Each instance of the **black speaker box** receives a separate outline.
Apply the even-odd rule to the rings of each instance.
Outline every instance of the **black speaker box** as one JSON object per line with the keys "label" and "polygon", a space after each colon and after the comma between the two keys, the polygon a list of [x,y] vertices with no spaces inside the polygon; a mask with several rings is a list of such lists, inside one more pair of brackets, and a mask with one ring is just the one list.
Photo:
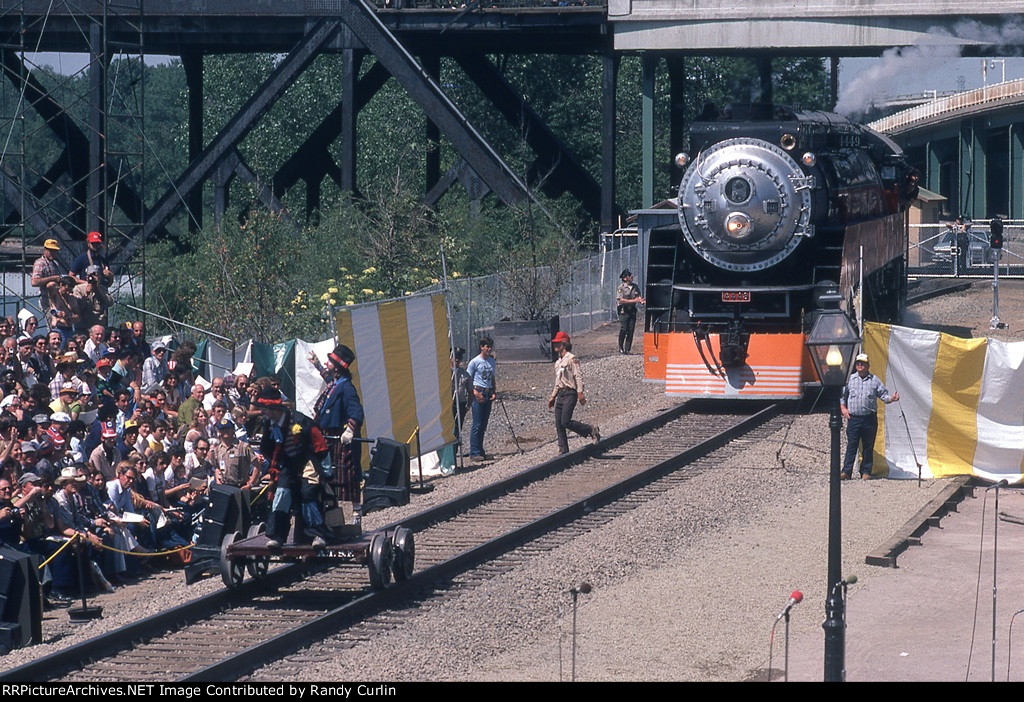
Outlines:
{"label": "black speaker box", "polygon": [[249,526],[249,514],[248,505],[241,490],[237,487],[215,484],[211,486],[209,497],[210,502],[203,514],[203,521],[197,545],[216,548],[218,553],[225,535],[238,532],[246,536]]}
{"label": "black speaker box", "polygon": [[409,487],[409,466],[410,460],[408,444],[381,437],[377,439],[372,452],[370,467],[366,482],[367,486],[374,486]]}
{"label": "black speaker box", "polygon": [[42,602],[37,569],[34,558],[30,555],[8,548],[0,547],[0,648],[11,649],[42,641]]}

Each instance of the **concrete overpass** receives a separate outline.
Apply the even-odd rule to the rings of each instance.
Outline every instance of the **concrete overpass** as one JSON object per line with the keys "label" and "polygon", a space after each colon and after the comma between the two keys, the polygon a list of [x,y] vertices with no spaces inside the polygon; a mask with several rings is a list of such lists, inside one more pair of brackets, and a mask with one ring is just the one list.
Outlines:
{"label": "concrete overpass", "polygon": [[950,45],[962,47],[966,53],[991,49],[1006,41],[1007,16],[1021,16],[1022,3],[1009,0],[867,0],[846,3],[833,0],[608,0],[608,21],[612,25],[615,51],[683,51],[702,54],[768,50],[838,56],[875,55],[892,46],[923,45]]}
{"label": "concrete overpass", "polygon": [[902,146],[924,175],[925,187],[948,197],[954,214],[962,213],[979,220],[999,213],[1014,219],[1024,219],[1024,80],[1014,80],[952,95],[900,112],[870,124],[872,128],[890,135]]}

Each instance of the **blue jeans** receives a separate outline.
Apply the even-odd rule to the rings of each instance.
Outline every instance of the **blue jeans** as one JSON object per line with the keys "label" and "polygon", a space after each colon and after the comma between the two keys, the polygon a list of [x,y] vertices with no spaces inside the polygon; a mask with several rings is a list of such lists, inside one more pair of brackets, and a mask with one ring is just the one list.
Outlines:
{"label": "blue jeans", "polygon": [[475,394],[473,395],[472,410],[473,419],[470,436],[470,456],[485,456],[483,448],[483,438],[486,431],[491,411],[492,404],[490,393],[486,391],[484,401],[477,401]]}
{"label": "blue jeans", "polygon": [[843,465],[842,474],[851,475],[859,447],[862,447],[862,455],[860,472],[862,475],[871,473],[873,464],[873,450],[877,432],[877,414],[872,414],[864,416],[851,416],[848,421],[847,428],[847,446]]}

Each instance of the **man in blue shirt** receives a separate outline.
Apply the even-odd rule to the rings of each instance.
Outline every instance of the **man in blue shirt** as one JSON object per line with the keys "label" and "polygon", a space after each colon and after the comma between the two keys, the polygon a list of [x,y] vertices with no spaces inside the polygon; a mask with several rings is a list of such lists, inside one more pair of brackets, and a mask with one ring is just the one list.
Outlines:
{"label": "man in blue shirt", "polygon": [[855,358],[855,369],[842,393],[840,404],[842,416],[848,420],[847,431],[847,447],[840,478],[850,480],[859,445],[862,453],[860,473],[863,480],[870,480],[873,463],[873,451],[877,430],[877,398],[888,404],[899,400],[898,391],[890,394],[878,378],[869,372],[869,360],[867,354],[862,353]]}
{"label": "man in blue shirt", "polygon": [[486,337],[479,341],[480,353],[470,361],[466,369],[473,382],[472,405],[473,420],[470,436],[470,460],[474,463],[481,463],[487,459],[483,447],[483,439],[487,426],[493,402],[496,398],[496,362],[492,355],[493,347],[493,339]]}
{"label": "man in blue shirt", "polygon": [[332,463],[339,472],[341,492],[340,500],[351,502],[353,513],[353,525],[361,527],[361,503],[360,484],[362,473],[360,464],[361,452],[359,446],[353,446],[353,439],[360,436],[364,413],[358,394],[352,382],[350,366],[355,360],[354,352],[346,346],[339,344],[329,355],[327,367],[328,385],[317,404],[315,421],[331,448]]}

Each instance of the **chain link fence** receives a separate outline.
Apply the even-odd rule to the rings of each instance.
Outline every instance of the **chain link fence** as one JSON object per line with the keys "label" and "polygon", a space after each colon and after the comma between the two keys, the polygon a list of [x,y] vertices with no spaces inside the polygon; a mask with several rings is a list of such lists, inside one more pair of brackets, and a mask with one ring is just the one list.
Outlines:
{"label": "chain link fence", "polygon": [[[545,315],[558,315],[561,329],[571,335],[590,330],[616,319],[616,291],[622,270],[628,268],[637,273],[640,267],[638,247],[634,245],[609,249],[601,253],[577,260],[570,266]],[[448,300],[453,339],[456,346],[475,350],[481,333],[491,327],[495,322],[515,318],[519,306],[508,289],[507,274],[499,274],[450,280],[448,284]],[[544,267],[534,271],[534,279],[542,283],[552,277],[551,267]],[[426,292],[440,290],[443,286],[437,285],[422,290]]]}
{"label": "chain link fence", "polygon": [[[923,276],[982,277],[992,276],[997,253],[989,247],[990,233],[988,221],[971,223],[963,230],[955,231],[945,224],[911,224],[910,229],[910,242],[908,254],[908,274]],[[1017,220],[1004,220],[1003,248],[999,260],[1001,276],[1024,277],[1024,222]]]}

